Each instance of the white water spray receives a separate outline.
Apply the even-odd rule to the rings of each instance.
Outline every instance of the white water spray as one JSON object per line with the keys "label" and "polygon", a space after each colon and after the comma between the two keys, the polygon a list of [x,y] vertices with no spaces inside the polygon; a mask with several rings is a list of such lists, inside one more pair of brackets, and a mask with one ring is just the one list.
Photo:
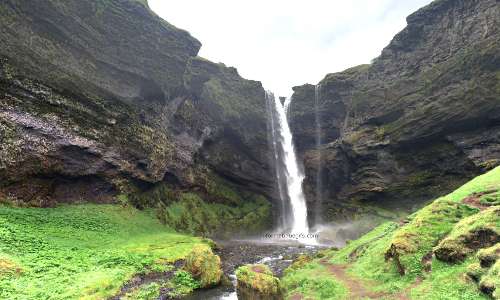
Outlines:
{"label": "white water spray", "polygon": [[[288,123],[286,111],[290,103],[291,99],[287,99],[283,106],[278,98],[274,97],[275,111],[279,126],[275,126],[276,131],[275,140],[283,155],[281,155],[281,165],[285,170],[284,174],[286,181],[285,190],[290,202],[289,217],[288,216],[290,233],[299,234],[305,234],[309,232],[307,217],[307,209],[305,197],[302,188],[302,183],[304,176],[299,168],[293,144],[292,134]],[[283,202],[287,200],[282,198]]]}

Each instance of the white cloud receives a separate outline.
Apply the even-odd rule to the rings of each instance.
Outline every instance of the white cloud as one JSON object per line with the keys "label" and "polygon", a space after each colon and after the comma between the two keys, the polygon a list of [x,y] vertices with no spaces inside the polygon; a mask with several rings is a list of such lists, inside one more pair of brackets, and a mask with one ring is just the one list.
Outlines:
{"label": "white cloud", "polygon": [[222,0],[209,1],[199,0],[149,0],[150,7],[159,15],[175,26],[187,30],[203,44],[199,55],[213,61],[236,67],[241,75],[246,78],[262,81],[264,86],[280,95],[289,96],[293,86],[308,83],[315,84],[327,74],[365,63],[378,56],[395,34],[404,28],[406,16],[432,0],[350,0],[307,0],[256,0],[252,1]]}

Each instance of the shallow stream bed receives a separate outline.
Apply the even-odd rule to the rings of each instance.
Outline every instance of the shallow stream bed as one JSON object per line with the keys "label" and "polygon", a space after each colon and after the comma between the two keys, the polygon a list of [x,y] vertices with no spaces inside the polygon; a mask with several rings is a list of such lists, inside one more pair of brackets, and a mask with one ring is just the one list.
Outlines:
{"label": "shallow stream bed", "polygon": [[183,299],[194,300],[232,300],[237,299],[235,270],[240,266],[246,264],[262,263],[268,265],[277,277],[281,277],[284,271],[292,262],[295,258],[301,254],[313,254],[326,247],[324,246],[318,246],[304,245],[294,241],[285,240],[281,241],[277,240],[264,241],[260,240],[231,240],[229,241],[218,241],[219,248],[218,253],[221,258],[223,271],[232,280],[232,285],[221,286],[211,289],[198,290]]}

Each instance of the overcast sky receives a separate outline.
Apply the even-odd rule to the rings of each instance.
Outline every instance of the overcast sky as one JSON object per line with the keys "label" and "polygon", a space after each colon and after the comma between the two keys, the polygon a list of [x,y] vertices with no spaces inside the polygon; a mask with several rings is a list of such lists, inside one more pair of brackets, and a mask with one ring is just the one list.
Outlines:
{"label": "overcast sky", "polygon": [[241,75],[246,78],[261,81],[265,88],[283,96],[291,96],[293,86],[309,83],[316,84],[328,73],[337,72],[356,65],[367,63],[379,55],[395,34],[406,26],[405,17],[432,0],[299,0],[255,0],[251,1],[231,0],[149,0],[150,7],[159,15],[175,26],[187,30],[203,44],[199,55],[213,61],[236,67]]}

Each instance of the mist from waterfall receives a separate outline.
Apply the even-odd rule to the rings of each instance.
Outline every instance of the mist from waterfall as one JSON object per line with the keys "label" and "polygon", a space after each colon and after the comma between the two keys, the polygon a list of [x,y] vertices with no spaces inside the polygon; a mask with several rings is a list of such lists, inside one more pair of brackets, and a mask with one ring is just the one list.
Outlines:
{"label": "mist from waterfall", "polygon": [[286,110],[292,99],[287,99],[283,105],[278,97],[274,97],[271,93],[267,93],[266,97],[268,102],[268,107],[270,115],[270,127],[275,160],[276,173],[281,202],[281,222],[282,230],[295,234],[306,233],[310,232],[307,220],[307,209],[305,197],[302,188],[302,183],[304,176],[299,167],[293,144],[293,137],[288,122]]}

